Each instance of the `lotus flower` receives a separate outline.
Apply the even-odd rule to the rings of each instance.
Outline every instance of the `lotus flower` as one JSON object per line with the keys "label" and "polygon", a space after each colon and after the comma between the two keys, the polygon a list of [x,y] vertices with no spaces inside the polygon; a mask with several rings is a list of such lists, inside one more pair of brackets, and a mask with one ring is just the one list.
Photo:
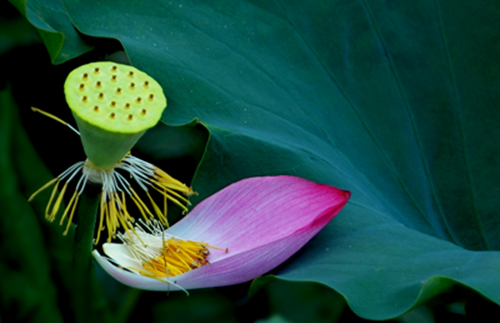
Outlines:
{"label": "lotus flower", "polygon": [[[180,290],[203,288],[236,284],[251,280],[271,270],[286,260],[302,247],[330,221],[348,201],[351,193],[331,186],[319,184],[301,178],[289,176],[258,177],[242,180],[227,187],[201,202],[180,221],[165,231],[153,230],[149,233],[140,229],[137,235],[122,236],[123,244],[107,243],[102,247],[108,257],[102,256],[96,249],[93,254],[98,263],[113,277],[124,284],[136,288],[155,291]],[[194,245],[199,245],[198,257],[188,270],[180,274],[170,272],[157,263],[177,263],[178,259],[171,259],[165,241],[170,241],[176,245],[168,244],[174,254],[185,255],[193,254],[189,248]]]}

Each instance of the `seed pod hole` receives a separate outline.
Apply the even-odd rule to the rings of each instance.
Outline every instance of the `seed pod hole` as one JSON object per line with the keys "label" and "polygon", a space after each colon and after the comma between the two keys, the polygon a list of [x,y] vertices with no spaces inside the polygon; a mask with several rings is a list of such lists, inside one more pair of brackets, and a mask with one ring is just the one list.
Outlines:
{"label": "seed pod hole", "polygon": [[167,103],[160,84],[149,75],[133,67],[114,62],[93,62],[79,67],[70,73],[64,85],[64,92],[68,105],[75,116],[92,125],[110,132],[129,134],[141,133],[155,125],[160,120]]}

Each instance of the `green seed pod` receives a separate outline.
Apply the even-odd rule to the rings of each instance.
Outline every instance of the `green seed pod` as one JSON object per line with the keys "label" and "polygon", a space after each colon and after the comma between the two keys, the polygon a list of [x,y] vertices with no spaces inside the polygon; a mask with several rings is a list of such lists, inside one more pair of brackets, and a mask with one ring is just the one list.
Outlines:
{"label": "green seed pod", "polygon": [[146,130],[156,125],[160,118],[167,104],[162,88],[155,80],[143,72],[131,66],[110,62],[95,62],[78,67],[69,74],[64,85],[65,96],[79,129],[84,150],[90,161],[96,166],[102,168],[108,168],[120,161],[130,150]]}

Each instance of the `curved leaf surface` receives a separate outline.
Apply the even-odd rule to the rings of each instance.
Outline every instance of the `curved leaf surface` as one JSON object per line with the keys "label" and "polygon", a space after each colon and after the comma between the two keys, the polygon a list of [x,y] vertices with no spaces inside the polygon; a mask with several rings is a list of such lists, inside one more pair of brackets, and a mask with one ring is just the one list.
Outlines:
{"label": "curved leaf surface", "polygon": [[83,40],[74,28],[60,0],[35,1],[29,0],[9,0],[19,11],[38,31],[50,55],[51,59],[54,64],[59,64],[90,51],[93,48]]}

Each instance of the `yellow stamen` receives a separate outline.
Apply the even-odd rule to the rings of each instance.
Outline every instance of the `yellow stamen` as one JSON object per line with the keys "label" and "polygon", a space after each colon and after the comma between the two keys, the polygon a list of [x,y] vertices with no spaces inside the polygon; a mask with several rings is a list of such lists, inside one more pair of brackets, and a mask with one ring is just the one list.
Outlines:
{"label": "yellow stamen", "polygon": [[[71,208],[70,216],[69,217],[66,229],[63,234],[63,235],[67,235],[69,231],[69,229],[71,225],[76,208],[79,198],[79,196],[75,190],[74,196],[76,196],[75,200]],[[69,204],[68,207],[69,209]]]}
{"label": "yellow stamen", "polygon": [[169,175],[164,171],[157,167],[154,167],[154,180],[150,181],[162,188],[169,188],[174,190],[179,191],[189,196],[190,196],[196,193],[189,187],[184,184],[178,180]]}
{"label": "yellow stamen", "polygon": [[[102,211],[102,216],[106,218],[106,225],[108,233],[108,238],[111,237],[114,232],[115,232],[116,228],[113,224],[109,222],[109,218],[107,204],[104,199],[103,197],[101,201]],[[96,245],[98,242],[98,240],[96,240]]]}
{"label": "yellow stamen", "polygon": [[[101,234],[103,228],[104,212],[104,202],[105,198],[104,197],[106,193],[104,191],[101,192],[100,211],[100,217],[97,235],[96,241],[96,245],[97,244],[100,238],[100,234]],[[109,227],[108,229],[108,234],[109,232]]]}
{"label": "yellow stamen", "polygon": [[121,199],[120,199],[122,207],[124,212],[130,216],[127,210],[126,205],[126,199],[124,191],[122,191],[121,194]]}
{"label": "yellow stamen", "polygon": [[95,245],[99,242],[100,236],[103,227],[104,217],[106,220],[106,225],[108,232],[108,237],[107,241],[110,242],[118,228],[122,227],[129,236],[131,231],[136,235],[135,229],[132,224],[135,220],[129,213],[126,207],[126,200],[124,192],[122,191],[121,195],[117,192],[111,194],[111,200],[105,201],[106,192],[104,190],[101,197],[100,212],[100,219],[98,229],[97,237],[95,241]]}
{"label": "yellow stamen", "polygon": [[159,254],[154,258],[148,260],[144,260],[142,264],[145,271],[151,275],[156,277],[163,278],[174,277],[196,268],[209,264],[207,258],[210,253],[207,248],[206,244],[192,241],[186,241],[176,238],[172,238],[165,241]]}
{"label": "yellow stamen", "polygon": [[[57,192],[58,184],[59,186],[60,181],[57,181],[56,184],[53,189],[48,203],[46,209],[45,215],[46,217],[49,221],[53,221],[54,220],[58,210],[60,206],[61,201],[65,191],[66,185],[64,186],[62,191],[60,192],[58,197],[57,197],[56,201],[53,206],[52,205],[52,203],[54,199]],[[52,210],[50,213],[49,210],[51,209],[51,205],[52,206]]]}
{"label": "yellow stamen", "polygon": [[78,193],[79,192],[75,191],[62,216],[61,215],[60,224],[58,225],[62,225],[64,220],[72,205],[75,201],[75,198],[77,203],[78,197]]}
{"label": "yellow stamen", "polygon": [[52,119],[59,122],[64,125],[68,127],[72,130],[78,134],[80,133],[73,127],[68,123],[57,117],[49,113],[34,107],[31,107],[32,111],[40,113],[43,115]]}
{"label": "yellow stamen", "polygon": [[[132,191],[132,196],[135,198],[134,201],[135,202],[139,204],[140,204],[143,209],[150,217],[150,218],[154,218],[154,216],[142,200],[134,190],[130,187],[128,188]],[[146,218],[146,221],[148,221],[150,220]]]}
{"label": "yellow stamen", "polygon": [[41,192],[52,185],[57,181],[58,181],[58,178],[55,178],[48,182],[43,186],[31,195],[29,199],[27,200],[30,202]]}
{"label": "yellow stamen", "polygon": [[133,201],[139,210],[146,222],[149,222],[149,219],[143,209],[140,203],[136,200],[134,196],[131,195],[130,197]]}
{"label": "yellow stamen", "polygon": [[51,214],[49,215],[51,219],[55,219],[55,217],[59,209],[67,187],[68,183],[65,183],[62,190],[61,190],[57,199],[53,207]]}
{"label": "yellow stamen", "polygon": [[163,214],[159,208],[150,195],[148,191],[146,191],[147,195],[149,198],[154,209],[156,213],[156,214],[162,223],[166,224],[168,227],[168,222],[166,218],[166,217],[163,216]]}
{"label": "yellow stamen", "polygon": [[[189,195],[194,194],[191,188],[174,179],[164,172],[153,165],[127,154],[124,158],[110,168],[101,168],[96,166],[89,160],[76,163],[56,178],[47,183],[30,197],[30,201],[42,191],[54,184],[45,212],[46,218],[50,221],[54,220],[63,203],[63,199],[68,187],[68,183],[81,171],[82,174],[76,185],[75,191],[66,207],[60,220],[60,226],[69,216],[69,222],[72,219],[81,194],[87,181],[102,184],[103,188],[101,195],[98,230],[95,241],[97,245],[106,227],[108,235],[107,242],[111,241],[116,236],[116,231],[121,228],[128,234],[135,233],[134,220],[126,206],[126,198],[130,197],[141,214],[147,225],[156,218],[163,224],[168,226],[167,215],[168,200],[172,201],[184,210],[188,210],[185,204],[189,204],[187,198],[180,194]],[[119,173],[127,170],[145,192],[151,206],[148,207],[139,194],[134,190],[125,177]],[[163,211],[150,194],[150,187],[159,192],[163,197]],[[58,186],[63,182],[63,188]],[[68,222],[66,233],[70,225]]]}
{"label": "yellow stamen", "polygon": [[[171,189],[167,188],[166,188],[164,192],[164,194],[168,194],[167,193],[172,195],[176,198],[180,200],[189,205],[190,205],[190,203],[187,198],[186,198],[175,191]],[[172,200],[174,200],[173,197]]]}
{"label": "yellow stamen", "polygon": [[45,116],[57,121],[67,126],[68,124],[68,123],[57,117],[49,113],[37,108],[33,107],[31,107],[32,111],[40,113]]}
{"label": "yellow stamen", "polygon": [[[214,247],[207,243],[181,239],[165,232],[163,226],[160,221],[153,218],[149,224],[135,225],[135,235],[129,235],[121,232],[118,236],[123,243],[127,251],[121,248],[108,247],[106,243],[103,247],[106,254],[114,261],[117,266],[130,270],[141,275],[156,279],[164,282],[173,283],[170,278],[183,274],[193,269],[199,268],[209,264],[210,249],[220,250],[227,253],[228,249]],[[128,259],[126,265],[121,263],[121,259]]]}
{"label": "yellow stamen", "polygon": [[[166,198],[170,200],[180,207],[185,211],[187,211],[188,210],[186,206],[179,201],[180,200],[188,204],[188,200],[182,196],[175,192],[165,187],[163,191],[154,186],[152,186],[152,187]],[[174,195],[174,197],[170,196],[169,193],[173,195]]]}
{"label": "yellow stamen", "polygon": [[[163,193],[164,197],[164,218],[167,219],[167,202],[166,189]],[[168,220],[167,222],[167,227],[168,225]]]}

